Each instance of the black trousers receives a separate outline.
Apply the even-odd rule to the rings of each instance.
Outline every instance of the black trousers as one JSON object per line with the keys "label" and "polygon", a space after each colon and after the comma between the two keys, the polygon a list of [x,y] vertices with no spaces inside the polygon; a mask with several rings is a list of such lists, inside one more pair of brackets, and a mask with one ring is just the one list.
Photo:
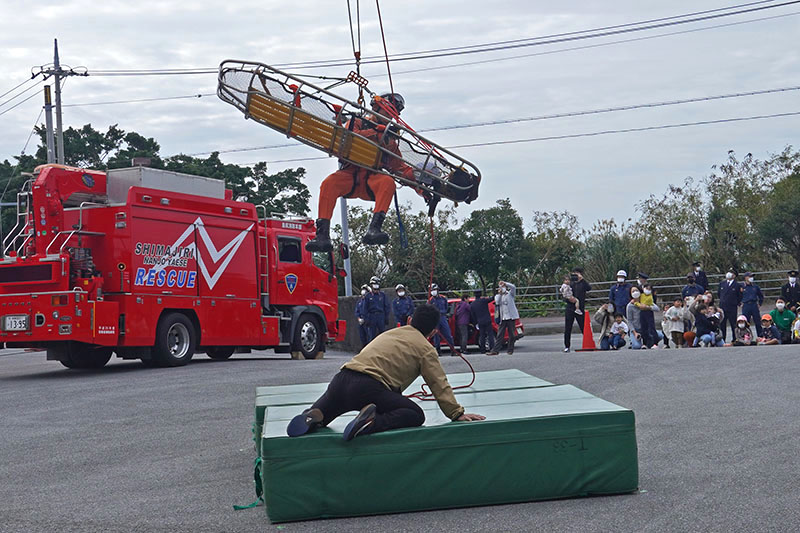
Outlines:
{"label": "black trousers", "polygon": [[571,338],[573,323],[576,319],[582,334],[584,330],[584,316],[575,313],[575,307],[567,307],[565,311],[565,321],[564,344],[567,349],[571,346]]}
{"label": "black trousers", "polygon": [[722,307],[724,315],[724,319],[720,324],[722,335],[723,341],[726,337],[727,324],[730,324],[731,336],[732,341],[736,333],[734,333],[737,326],[738,310],[738,306],[731,306],[729,307]]}
{"label": "black trousers", "polygon": [[479,329],[479,338],[478,342],[479,346],[479,349],[481,353],[485,352],[487,348],[487,339],[488,341],[488,349],[491,350],[494,348],[495,341],[495,337],[493,327],[491,322],[487,322],[483,323],[479,323],[478,327]]}
{"label": "black trousers", "polygon": [[400,393],[388,389],[376,379],[362,373],[347,369],[342,369],[332,379],[325,393],[311,407],[319,409],[323,412],[323,425],[327,425],[342,414],[351,411],[358,411],[368,404],[376,404],[377,414],[370,433],[374,433],[398,428],[422,426],[425,419],[422,409],[414,402]]}
{"label": "black trousers", "polygon": [[513,352],[514,348],[516,334],[515,319],[508,319],[500,322],[495,340],[495,345],[493,349],[495,351],[499,351],[499,349],[502,345],[504,341],[504,337],[507,331],[508,337],[508,341],[507,352]]}

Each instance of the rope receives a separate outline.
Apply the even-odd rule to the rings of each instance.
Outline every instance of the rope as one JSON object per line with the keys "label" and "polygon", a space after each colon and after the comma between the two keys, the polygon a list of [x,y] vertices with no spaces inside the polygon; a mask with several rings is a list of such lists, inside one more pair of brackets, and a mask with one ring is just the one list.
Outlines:
{"label": "rope", "polygon": [[[439,335],[447,344],[454,354],[460,357],[469,367],[472,375],[471,380],[468,384],[455,387],[451,387],[453,391],[471,387],[474,383],[476,379],[476,374],[474,368],[462,353],[458,350],[445,338],[440,334],[438,329],[435,329],[432,333],[432,335]],[[405,396],[407,397],[416,399],[422,401],[435,401],[436,399],[426,382],[421,385],[421,390]]]}
{"label": "rope", "polygon": [[380,8],[379,4],[379,0],[376,0],[376,4],[381,34],[385,55],[386,64],[387,68],[387,72],[390,86],[390,91],[394,94],[393,83],[390,68],[388,53],[385,37]]}
{"label": "rope", "polygon": [[[356,74],[360,79],[361,75],[360,71],[361,55],[361,39],[360,16],[360,1],[356,0],[357,28],[357,33],[358,45],[356,48],[356,43],[354,35],[352,17],[350,4],[350,0],[347,0],[348,16],[350,26],[351,42],[352,45],[356,68]],[[365,102],[364,95],[364,88],[358,83],[359,90],[357,102],[360,106],[363,106]]]}

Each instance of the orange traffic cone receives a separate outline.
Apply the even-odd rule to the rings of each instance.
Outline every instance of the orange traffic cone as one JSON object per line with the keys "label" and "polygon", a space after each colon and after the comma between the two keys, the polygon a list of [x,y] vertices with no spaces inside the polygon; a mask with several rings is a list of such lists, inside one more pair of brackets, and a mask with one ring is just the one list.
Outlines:
{"label": "orange traffic cone", "polygon": [[591,320],[589,314],[589,312],[585,310],[584,313],[584,319],[583,338],[582,345],[581,349],[577,349],[576,352],[591,351],[598,351],[594,340],[592,331],[591,326]]}

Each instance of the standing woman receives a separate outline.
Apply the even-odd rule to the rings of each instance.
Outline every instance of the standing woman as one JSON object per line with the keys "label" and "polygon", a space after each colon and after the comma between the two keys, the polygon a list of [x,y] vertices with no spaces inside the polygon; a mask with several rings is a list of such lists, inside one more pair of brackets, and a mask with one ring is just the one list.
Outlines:
{"label": "standing woman", "polygon": [[578,325],[582,334],[584,330],[584,319],[580,313],[576,313],[576,308],[582,312],[585,312],[585,305],[587,293],[591,290],[591,286],[583,277],[583,268],[577,267],[573,269],[570,277],[571,281],[570,285],[572,289],[573,294],[578,304],[568,301],[565,310],[564,353],[570,352],[572,328],[573,322],[577,319]]}
{"label": "standing woman", "polygon": [[520,318],[515,303],[516,286],[506,281],[499,281],[499,293],[496,299],[496,308],[499,313],[500,322],[496,337],[494,349],[486,355],[498,355],[497,349],[502,345],[506,332],[508,335],[508,354],[513,355],[516,332],[515,321]]}

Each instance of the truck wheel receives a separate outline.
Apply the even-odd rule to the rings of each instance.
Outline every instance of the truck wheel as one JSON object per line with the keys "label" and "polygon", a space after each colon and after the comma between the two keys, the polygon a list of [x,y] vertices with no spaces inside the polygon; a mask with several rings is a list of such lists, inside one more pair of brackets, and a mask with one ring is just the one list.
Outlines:
{"label": "truck wheel", "polygon": [[210,347],[206,349],[206,353],[209,358],[217,360],[224,360],[230,358],[235,351],[235,347],[231,346],[228,347],[224,346],[216,346],[214,347]]}
{"label": "truck wheel", "polygon": [[62,365],[71,369],[99,369],[106,365],[110,359],[113,353],[113,349],[109,347],[105,347],[95,348],[87,346],[77,346],[73,344],[68,344],[66,348],[58,350],[58,358]]}
{"label": "truck wheel", "polygon": [[186,316],[180,313],[174,312],[163,316],[159,322],[156,332],[156,341],[154,346],[153,357],[159,366],[166,367],[173,367],[186,365],[192,358],[196,345],[196,335],[194,325]]}
{"label": "truck wheel", "polygon": [[323,346],[323,332],[317,319],[312,314],[302,314],[299,318],[295,331],[294,339],[292,351],[300,351],[305,359],[315,359],[319,351],[321,351]]}

